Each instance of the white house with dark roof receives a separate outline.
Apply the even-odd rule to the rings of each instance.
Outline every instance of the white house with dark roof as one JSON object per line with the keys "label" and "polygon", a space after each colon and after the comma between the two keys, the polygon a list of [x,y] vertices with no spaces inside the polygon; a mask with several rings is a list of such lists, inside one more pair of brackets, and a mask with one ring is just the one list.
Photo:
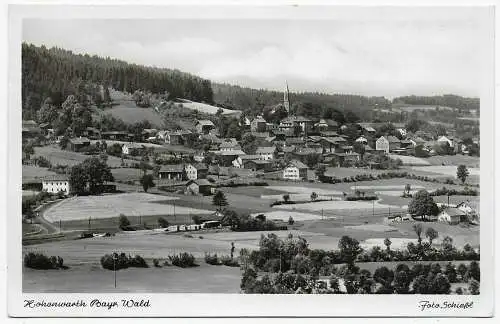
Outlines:
{"label": "white house with dark roof", "polygon": [[51,193],[55,194],[56,193],[62,192],[66,195],[69,195],[71,191],[69,177],[64,175],[54,175],[56,176],[47,177],[42,179],[42,190]]}
{"label": "white house with dark roof", "polygon": [[452,207],[448,207],[439,213],[438,217],[438,221],[445,222],[446,222],[453,225],[459,224],[461,222],[466,222],[468,221],[468,217],[466,213],[460,209],[458,208]]}
{"label": "white house with dark roof", "polygon": [[374,148],[378,151],[382,151],[386,153],[389,153],[389,142],[387,138],[383,136],[381,136],[376,142],[375,144],[376,148]]}
{"label": "white house with dark roof", "polygon": [[274,158],[277,150],[275,146],[270,146],[272,147],[258,147],[256,151],[256,155],[258,155],[260,160],[266,161],[275,159]]}
{"label": "white house with dark roof", "polygon": [[293,180],[300,180],[307,179],[307,172],[308,168],[305,164],[300,161],[296,160],[293,160],[288,163],[288,165],[284,168],[283,173],[283,177],[284,179]]}
{"label": "white house with dark roof", "polygon": [[207,176],[208,172],[208,168],[205,164],[201,163],[196,163],[198,164],[186,164],[184,168],[186,177],[189,180],[205,179]]}

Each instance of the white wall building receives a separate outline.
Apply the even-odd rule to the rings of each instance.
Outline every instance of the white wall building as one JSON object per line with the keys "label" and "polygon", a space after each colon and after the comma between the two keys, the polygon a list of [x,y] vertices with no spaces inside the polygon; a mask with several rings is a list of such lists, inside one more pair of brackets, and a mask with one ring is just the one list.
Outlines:
{"label": "white wall building", "polygon": [[388,139],[383,136],[381,136],[376,142],[376,150],[379,151],[384,151],[385,153],[389,153],[390,146],[389,143]]}
{"label": "white wall building", "polygon": [[56,194],[57,193],[62,192],[66,195],[69,195],[71,189],[70,186],[69,178],[65,176],[55,176],[53,177],[48,177],[42,180],[42,190],[47,192],[50,193]]}

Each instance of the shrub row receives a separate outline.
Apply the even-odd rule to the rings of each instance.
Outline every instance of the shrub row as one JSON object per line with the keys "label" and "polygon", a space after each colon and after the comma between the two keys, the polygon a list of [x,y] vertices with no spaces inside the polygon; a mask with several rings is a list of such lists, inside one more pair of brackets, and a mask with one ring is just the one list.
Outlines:
{"label": "shrub row", "polygon": [[25,267],[39,270],[62,269],[68,269],[63,263],[63,259],[58,256],[53,256],[49,257],[41,253],[35,253],[31,252],[26,254],[24,258],[24,263]]}
{"label": "shrub row", "polygon": [[172,255],[168,256],[168,258],[172,264],[172,265],[177,266],[183,268],[194,267],[198,265],[195,263],[195,259],[193,255],[186,252],[184,252],[177,255]]}
{"label": "shrub row", "polygon": [[466,187],[464,190],[460,190],[450,189],[443,187],[444,188],[437,189],[429,194],[432,196],[440,196],[447,195],[451,196],[454,195],[473,196],[477,196],[478,194],[477,190],[471,189]]}
{"label": "shrub row", "polygon": [[219,258],[216,253],[212,255],[210,254],[206,254],[205,257],[205,261],[207,264],[214,265],[224,265],[232,267],[238,267],[240,266],[237,260],[226,255]]}
{"label": "shrub row", "polygon": [[114,253],[112,254],[107,254],[102,257],[100,261],[103,268],[109,270],[116,270],[125,269],[130,267],[143,268],[147,268],[149,267],[145,260],[141,256],[137,255],[133,257],[124,253]]}
{"label": "shrub row", "polygon": [[378,198],[379,197],[372,195],[374,196],[357,196],[349,195],[351,196],[346,196],[345,199],[347,201],[360,201],[358,200],[366,201],[377,200]]}

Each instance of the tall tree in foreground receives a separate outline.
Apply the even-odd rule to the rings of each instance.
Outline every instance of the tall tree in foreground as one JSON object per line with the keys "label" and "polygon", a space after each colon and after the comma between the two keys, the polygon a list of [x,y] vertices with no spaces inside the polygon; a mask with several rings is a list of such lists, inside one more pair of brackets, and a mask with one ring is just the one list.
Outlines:
{"label": "tall tree in foreground", "polygon": [[465,165],[459,165],[457,168],[457,177],[460,181],[461,179],[462,184],[464,184],[466,180],[469,175],[469,171]]}
{"label": "tall tree in foreground", "polygon": [[147,192],[149,188],[151,188],[155,186],[155,184],[153,180],[153,175],[150,174],[146,174],[141,177],[140,182],[143,187],[144,192]]}
{"label": "tall tree in foreground", "polygon": [[228,203],[224,193],[222,191],[218,190],[215,194],[212,201],[213,205],[217,206],[219,211],[220,210],[223,209],[221,208],[228,205]]}
{"label": "tall tree in foreground", "polygon": [[408,211],[411,215],[420,216],[423,220],[427,217],[434,216],[439,213],[439,209],[437,205],[434,201],[432,197],[426,190],[421,190],[416,193],[411,201],[408,206]]}

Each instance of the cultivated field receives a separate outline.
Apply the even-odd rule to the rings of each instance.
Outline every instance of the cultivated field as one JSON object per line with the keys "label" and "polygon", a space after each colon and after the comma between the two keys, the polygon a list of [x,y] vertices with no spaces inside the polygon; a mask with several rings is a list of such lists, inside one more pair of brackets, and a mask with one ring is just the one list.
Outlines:
{"label": "cultivated field", "polygon": [[[48,159],[52,164],[54,166],[59,165],[57,164],[64,165],[73,166],[82,162],[86,159],[92,157],[92,155],[87,155],[76,152],[69,151],[61,149],[53,145],[49,146],[35,147],[35,156],[42,156]],[[121,159],[113,156],[108,155],[107,163],[110,167],[115,168],[121,166]],[[132,164],[138,162],[134,160],[124,159],[124,163]]]}
{"label": "cultivated field", "polygon": [[425,159],[412,156],[401,155],[393,154],[389,154],[389,157],[393,159],[399,159],[402,161],[403,165],[430,165],[431,163]]}
{"label": "cultivated field", "polygon": [[[138,193],[113,194],[98,196],[88,196],[76,197],[64,200],[52,206],[46,211],[44,216],[48,221],[55,222],[60,220],[67,221],[94,218],[110,218],[117,217],[121,214],[128,216],[141,216],[164,215],[174,214],[174,207],[177,214],[211,214],[211,211],[179,206],[175,206],[175,197],[162,196],[138,192]],[[171,201],[166,204],[160,202]]]}
{"label": "cultivated field", "polygon": [[474,167],[479,168],[480,162],[480,158],[473,156],[462,155],[456,154],[458,155],[440,156],[433,156],[426,159],[430,163],[433,165],[450,165],[457,166],[463,164],[469,167]]}

